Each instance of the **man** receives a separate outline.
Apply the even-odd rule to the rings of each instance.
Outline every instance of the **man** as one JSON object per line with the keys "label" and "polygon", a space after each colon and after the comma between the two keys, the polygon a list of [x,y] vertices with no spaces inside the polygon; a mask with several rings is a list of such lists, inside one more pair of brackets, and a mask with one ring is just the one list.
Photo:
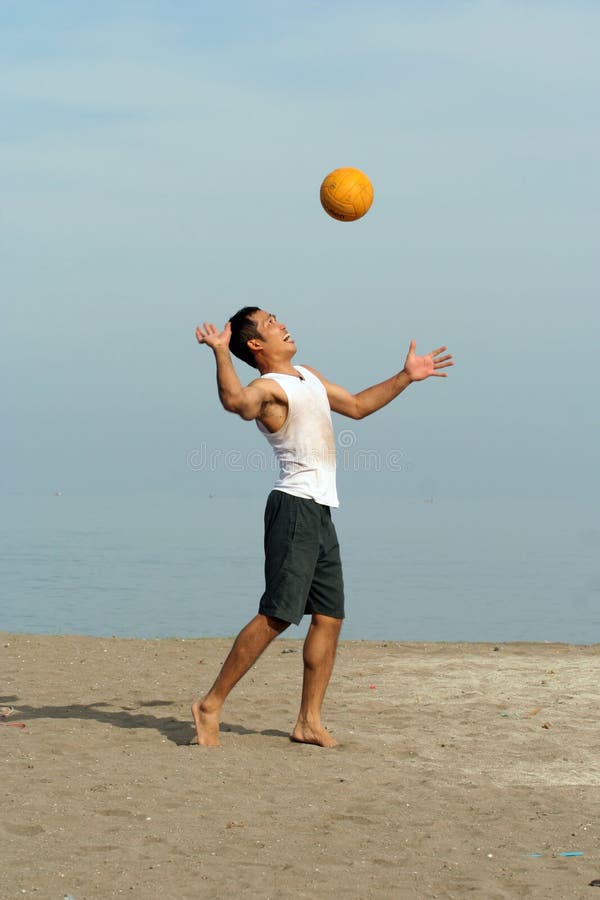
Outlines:
{"label": "man", "polygon": [[[267,501],[265,516],[265,590],[256,616],[241,630],[210,692],[191,705],[199,746],[218,746],[220,714],[226,697],[275,637],[306,614],[312,615],[303,650],[304,674],[299,716],[291,735],[292,740],[332,748],[338,743],[321,723],[321,708],[333,667],[338,638],[344,615],[344,598],[339,548],[329,508],[338,506],[335,478],[335,448],[330,410],[358,420],[385,406],[413,382],[447,374],[441,370],[453,364],[444,346],[424,356],[416,356],[416,342],[412,340],[403,370],[385,381],[355,394],[329,381],[312,367],[291,365],[297,348],[291,335],[275,315],[255,307],[243,307],[220,332],[212,323],[196,329],[197,341],[210,347],[215,355],[219,398],[225,409],[255,422],[272,446],[280,466],[280,475]],[[229,351],[259,370],[260,376],[243,388],[234,368]]]}

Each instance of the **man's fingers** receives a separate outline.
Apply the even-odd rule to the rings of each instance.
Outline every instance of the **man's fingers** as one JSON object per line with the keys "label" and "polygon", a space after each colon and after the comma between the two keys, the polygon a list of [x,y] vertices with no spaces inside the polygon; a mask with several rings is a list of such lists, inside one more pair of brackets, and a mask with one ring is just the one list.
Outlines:
{"label": "man's fingers", "polygon": [[222,335],[213,323],[204,322],[202,326],[197,326],[195,334],[198,342],[201,343],[206,343],[211,347],[216,346],[214,339],[222,340],[222,338],[229,339],[231,332],[231,326],[229,322],[225,325]]}
{"label": "man's fingers", "polygon": [[209,336],[213,335],[218,333],[216,328],[214,324],[210,323],[204,322],[202,327],[198,326],[196,330],[196,337],[199,343],[204,343]]}
{"label": "man's fingers", "polygon": [[447,350],[447,346],[442,346],[432,351],[428,354],[429,356],[433,357],[437,356]]}

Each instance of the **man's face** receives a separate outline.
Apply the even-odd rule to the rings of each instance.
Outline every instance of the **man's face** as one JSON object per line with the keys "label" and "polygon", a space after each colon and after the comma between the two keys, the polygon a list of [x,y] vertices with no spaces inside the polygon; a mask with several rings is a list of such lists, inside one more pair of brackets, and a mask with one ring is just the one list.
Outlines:
{"label": "man's face", "polygon": [[259,338],[268,349],[275,350],[281,350],[285,349],[295,352],[296,348],[295,344],[285,325],[279,322],[275,314],[260,310],[250,317],[256,324]]}

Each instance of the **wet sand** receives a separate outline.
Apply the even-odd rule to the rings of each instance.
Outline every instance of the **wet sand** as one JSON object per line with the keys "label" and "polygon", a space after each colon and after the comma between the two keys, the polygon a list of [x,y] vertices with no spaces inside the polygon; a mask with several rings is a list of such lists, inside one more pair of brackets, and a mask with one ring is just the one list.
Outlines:
{"label": "wet sand", "polygon": [[343,746],[332,751],[289,741],[299,702],[302,665],[300,642],[278,638],[231,696],[226,707],[219,749],[194,748],[189,703],[210,685],[230,646],[231,640],[136,640],[0,634],[0,704],[16,707],[8,722],[23,722],[26,728],[0,726],[3,796],[1,897],[145,898],[314,898],[338,895],[353,898],[581,898],[600,894],[589,882],[600,877],[600,761],[598,731],[600,645],[581,647],[558,644],[418,644],[342,641],[324,710],[324,722]]}

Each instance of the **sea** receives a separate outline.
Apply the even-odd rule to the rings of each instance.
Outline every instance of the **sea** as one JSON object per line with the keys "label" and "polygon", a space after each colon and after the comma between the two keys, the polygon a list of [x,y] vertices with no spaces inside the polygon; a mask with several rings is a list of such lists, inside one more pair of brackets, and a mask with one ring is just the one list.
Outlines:
{"label": "sea", "polygon": [[[342,636],[352,640],[451,642],[557,641],[581,644],[600,643],[600,517],[597,504],[564,500],[500,499],[457,500],[354,497],[334,512],[344,567],[347,613]],[[0,582],[0,629],[11,632],[152,638],[233,636],[254,615],[263,587],[262,520],[265,498],[199,497],[165,494],[121,497],[88,497],[61,494],[37,497],[12,496],[2,500]],[[285,635],[302,638],[307,626],[307,617],[298,629],[293,625]]]}

